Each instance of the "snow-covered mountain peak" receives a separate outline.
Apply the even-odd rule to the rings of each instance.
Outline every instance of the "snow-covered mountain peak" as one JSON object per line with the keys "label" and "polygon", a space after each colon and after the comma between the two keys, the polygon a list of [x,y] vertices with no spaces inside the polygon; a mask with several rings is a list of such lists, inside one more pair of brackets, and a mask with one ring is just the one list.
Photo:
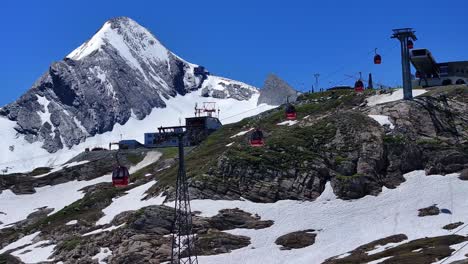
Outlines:
{"label": "snow-covered mountain peak", "polygon": [[[16,101],[0,109],[0,137],[8,139],[5,148],[0,148],[0,162],[17,171],[33,167],[20,169],[14,161],[28,156],[32,149],[35,154],[43,153],[70,152],[66,150],[81,151],[85,148],[120,139],[113,136],[121,134],[125,137],[141,140],[143,133],[152,131],[155,126],[173,124],[180,117],[192,116],[194,104],[208,101],[217,103],[226,119],[223,123],[232,122],[240,116],[249,116],[268,109],[265,105],[257,106],[259,92],[257,88],[244,83],[212,75],[202,66],[190,63],[172,53],[148,30],[130,18],[118,17],[108,21],[88,40],[62,60],[52,64],[47,72],[33,84],[30,90]],[[64,159],[65,155],[51,155],[54,164]],[[138,130],[128,124],[134,120],[140,121]]]}
{"label": "snow-covered mountain peak", "polygon": [[148,62],[155,60],[164,61],[168,61],[170,52],[160,42],[153,34],[133,20],[127,17],[118,17],[106,21],[99,31],[89,40],[84,43],[79,47],[70,53],[67,57],[74,60],[80,60],[103,48],[107,45],[114,47],[122,57],[131,62],[135,62],[135,57],[139,57]]}

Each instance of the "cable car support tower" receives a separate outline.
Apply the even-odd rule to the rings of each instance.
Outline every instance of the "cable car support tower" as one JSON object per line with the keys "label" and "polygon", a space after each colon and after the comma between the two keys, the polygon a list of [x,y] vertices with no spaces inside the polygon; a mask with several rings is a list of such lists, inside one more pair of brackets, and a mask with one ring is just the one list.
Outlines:
{"label": "cable car support tower", "polygon": [[159,132],[168,137],[177,137],[178,141],[179,157],[179,168],[176,182],[175,213],[172,231],[172,241],[171,264],[198,264],[198,261],[194,245],[195,239],[192,229],[192,219],[188,186],[185,168],[184,155],[184,137],[187,127],[188,126],[177,126],[173,127],[162,127],[158,128]]}
{"label": "cable car support tower", "polygon": [[409,49],[412,48],[412,42],[417,40],[415,32],[412,28],[404,28],[400,29],[393,29],[394,35],[393,33],[392,38],[395,38],[399,40],[401,45],[402,68],[404,100],[412,100],[413,97],[412,94],[411,73],[410,68],[410,60]]}

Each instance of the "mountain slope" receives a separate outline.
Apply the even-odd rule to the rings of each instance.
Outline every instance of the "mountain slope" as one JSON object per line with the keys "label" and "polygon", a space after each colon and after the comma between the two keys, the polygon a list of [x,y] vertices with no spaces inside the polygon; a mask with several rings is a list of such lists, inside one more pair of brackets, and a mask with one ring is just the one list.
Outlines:
{"label": "mountain slope", "polygon": [[[468,205],[464,196],[468,189],[467,106],[467,88],[460,86],[423,91],[412,101],[394,100],[403,94],[398,90],[392,95],[366,91],[364,95],[356,95],[352,90],[301,95],[296,103],[298,121],[285,123],[282,109],[276,109],[224,126],[186,156],[187,174],[190,178],[191,206],[194,213],[194,229],[197,234],[197,251],[203,263],[358,263],[436,263],[453,254],[447,263],[466,258],[468,237]],[[19,247],[23,245],[37,254],[46,245],[47,253],[39,261],[51,259],[65,263],[90,262],[101,253],[105,253],[105,263],[167,261],[170,253],[169,237],[173,211],[173,187],[177,169],[174,158],[175,152],[165,149],[163,154],[156,162],[132,174],[132,185],[122,189],[112,188],[97,166],[93,171],[95,157],[85,155],[73,161],[90,160],[63,172],[56,171],[41,178],[57,190],[67,185],[60,181],[82,179],[78,184],[86,186],[92,181],[103,181],[80,190],[69,189],[82,198],[58,211],[52,202],[37,211],[30,208],[31,214],[26,220],[27,212],[21,213],[24,221],[11,226],[0,226],[0,252],[7,253],[2,258],[18,257],[24,261],[31,255]],[[260,125],[267,135],[265,148],[252,148],[247,146],[248,129]],[[18,202],[10,192],[4,192],[1,200],[10,209],[0,215],[0,221],[8,219]],[[45,183],[35,179],[33,184],[38,193],[26,195],[30,199],[42,196]]]}
{"label": "mountain slope", "polygon": [[[157,126],[165,124],[164,119],[172,118],[171,124],[177,123],[179,118],[192,115],[194,103],[206,101],[217,101],[222,104],[221,111],[226,117],[255,108],[259,92],[256,88],[241,82],[211,75],[204,67],[189,63],[169,51],[146,29],[129,18],[120,17],[108,20],[92,38],[73,51],[61,61],[53,63],[45,74],[33,85],[31,89],[16,101],[0,109],[0,126],[9,130],[2,132],[2,137],[11,139],[1,151],[0,163],[10,167],[16,165],[5,163],[24,158],[25,154],[35,150],[35,156],[40,156],[81,145],[91,137],[115,130],[119,125],[124,126],[133,118],[137,120],[145,120],[151,114],[160,116],[161,121],[153,123],[153,129],[139,132],[142,138],[143,133],[152,131]],[[179,96],[188,96],[192,99],[185,105],[178,105],[174,99]],[[163,114],[160,110],[168,107],[184,110]],[[38,145],[48,152],[38,149]],[[257,113],[254,111],[243,116]]]}

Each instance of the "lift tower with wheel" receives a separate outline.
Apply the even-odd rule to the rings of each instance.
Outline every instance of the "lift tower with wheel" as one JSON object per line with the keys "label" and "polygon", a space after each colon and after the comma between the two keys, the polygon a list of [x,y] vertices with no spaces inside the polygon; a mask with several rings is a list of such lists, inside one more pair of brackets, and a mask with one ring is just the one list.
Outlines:
{"label": "lift tower with wheel", "polygon": [[179,157],[179,165],[176,183],[175,214],[172,231],[172,243],[171,264],[198,264],[198,261],[194,245],[195,239],[192,230],[192,219],[189,194],[185,168],[184,155],[184,137],[186,132],[187,126],[177,126],[173,127],[158,127],[159,133],[163,134],[168,137],[177,137],[178,141]]}
{"label": "lift tower with wheel", "polygon": [[392,38],[395,38],[399,40],[401,45],[402,68],[404,100],[410,100],[413,98],[412,93],[411,75],[410,66],[410,60],[409,49],[413,47],[413,41],[417,40],[415,32],[412,28],[403,28],[401,29],[393,29],[393,33]]}

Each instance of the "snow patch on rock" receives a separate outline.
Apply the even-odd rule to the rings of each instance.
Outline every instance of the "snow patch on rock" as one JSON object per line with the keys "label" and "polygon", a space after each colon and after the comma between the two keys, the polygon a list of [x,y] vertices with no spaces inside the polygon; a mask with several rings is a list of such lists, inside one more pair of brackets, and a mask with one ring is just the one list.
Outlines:
{"label": "snow patch on rock", "polygon": [[105,264],[108,263],[103,260],[112,255],[112,251],[109,248],[105,247],[104,248],[100,248],[100,252],[91,258],[97,260],[99,264]]}
{"label": "snow patch on rock", "polygon": [[367,115],[376,121],[382,126],[387,125],[391,128],[389,129],[394,129],[395,127],[391,121],[390,120],[388,116],[382,115]]}
{"label": "snow patch on rock", "polygon": [[[403,99],[403,89],[397,89],[391,93],[376,95],[370,96],[372,97],[367,98],[367,105],[372,106],[385,103],[390,102],[401,100]],[[423,94],[427,91],[426,90],[420,89],[413,89],[413,96],[415,97]]]}

